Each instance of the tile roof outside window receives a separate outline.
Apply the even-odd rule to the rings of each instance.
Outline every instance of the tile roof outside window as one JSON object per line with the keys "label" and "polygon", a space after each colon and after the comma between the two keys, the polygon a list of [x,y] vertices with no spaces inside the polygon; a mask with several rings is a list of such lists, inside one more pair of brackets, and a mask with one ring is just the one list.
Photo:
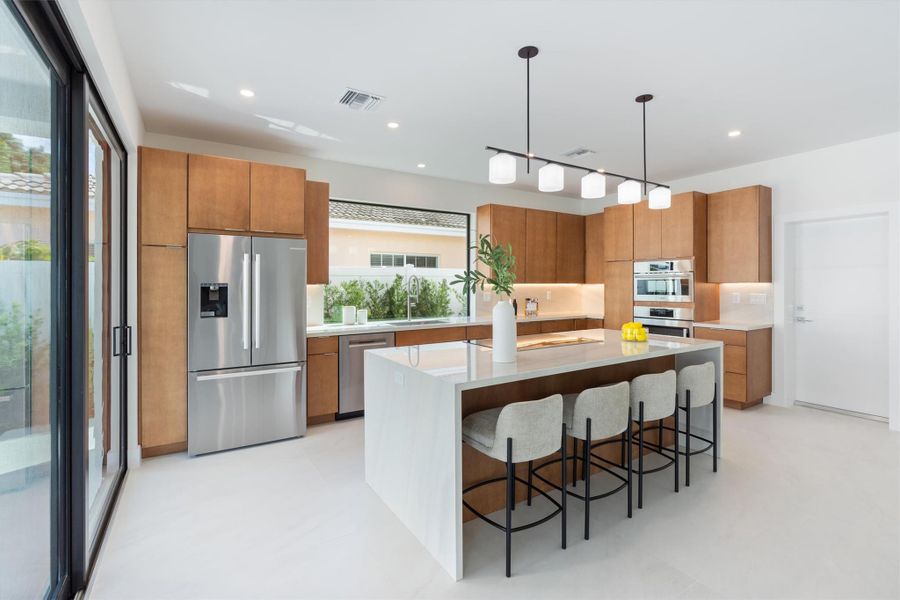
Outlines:
{"label": "tile roof outside window", "polygon": [[419,210],[395,207],[391,207],[344,201],[331,201],[329,207],[329,214],[332,219],[340,219],[373,222],[380,222],[396,224],[404,224],[465,230],[467,223],[467,218],[465,214],[446,213],[424,210]]}

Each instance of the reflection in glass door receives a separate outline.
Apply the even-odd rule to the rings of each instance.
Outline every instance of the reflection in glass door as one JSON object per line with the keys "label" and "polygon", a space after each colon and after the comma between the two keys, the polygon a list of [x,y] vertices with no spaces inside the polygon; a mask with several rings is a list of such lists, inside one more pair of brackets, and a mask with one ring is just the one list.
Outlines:
{"label": "reflection in glass door", "polygon": [[51,307],[53,299],[53,271],[58,254],[54,242],[57,233],[53,216],[59,194],[58,159],[53,154],[57,142],[55,99],[60,83],[22,24],[6,3],[0,3],[0,598],[40,598],[55,586],[58,577],[52,541],[57,525],[53,508],[59,498],[53,474],[58,466],[56,412],[51,403],[51,338],[57,338]]}

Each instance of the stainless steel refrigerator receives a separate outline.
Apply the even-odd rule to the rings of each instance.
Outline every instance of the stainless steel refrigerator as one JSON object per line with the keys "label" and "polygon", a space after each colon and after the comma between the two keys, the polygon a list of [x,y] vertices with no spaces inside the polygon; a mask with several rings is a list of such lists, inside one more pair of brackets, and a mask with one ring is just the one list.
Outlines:
{"label": "stainless steel refrigerator", "polygon": [[188,377],[188,452],[194,455],[300,436],[306,432],[306,240],[191,233],[188,239]]}

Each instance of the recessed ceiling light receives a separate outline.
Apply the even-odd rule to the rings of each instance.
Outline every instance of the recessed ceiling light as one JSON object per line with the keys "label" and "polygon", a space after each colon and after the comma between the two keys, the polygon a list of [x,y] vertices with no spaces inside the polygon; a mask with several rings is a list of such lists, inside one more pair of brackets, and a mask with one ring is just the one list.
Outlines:
{"label": "recessed ceiling light", "polygon": [[426,167],[426,164],[424,163],[418,163],[416,167],[421,169]]}
{"label": "recessed ceiling light", "polygon": [[255,96],[255,92],[252,90],[244,88],[246,89],[240,89],[240,93],[243,97],[250,98]]}
{"label": "recessed ceiling light", "polygon": [[736,137],[740,136],[742,132],[739,130],[733,130],[728,132],[728,137]]}
{"label": "recessed ceiling light", "polygon": [[387,125],[388,128],[395,129],[399,127],[399,123],[395,122],[388,122]]}

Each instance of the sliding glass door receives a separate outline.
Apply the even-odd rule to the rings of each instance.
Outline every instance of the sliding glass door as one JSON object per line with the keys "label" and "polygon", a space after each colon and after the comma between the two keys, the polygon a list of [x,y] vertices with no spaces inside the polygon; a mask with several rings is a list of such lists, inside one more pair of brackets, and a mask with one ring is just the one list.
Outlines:
{"label": "sliding glass door", "polygon": [[51,349],[59,336],[54,316],[53,274],[58,266],[59,225],[54,217],[60,196],[60,161],[55,154],[59,139],[55,99],[62,88],[54,70],[10,6],[0,2],[0,195],[0,598],[40,598],[56,587],[61,574],[56,561],[59,503],[65,503],[64,487],[56,475],[61,471],[59,434],[64,418],[54,401]]}

